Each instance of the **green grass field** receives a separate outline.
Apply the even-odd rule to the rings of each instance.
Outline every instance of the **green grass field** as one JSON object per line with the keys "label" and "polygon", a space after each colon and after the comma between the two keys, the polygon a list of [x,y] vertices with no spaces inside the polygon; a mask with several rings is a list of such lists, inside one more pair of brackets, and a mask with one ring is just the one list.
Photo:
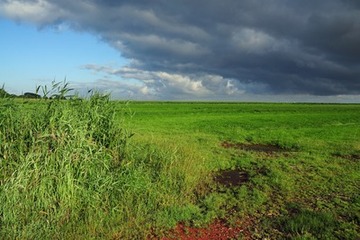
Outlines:
{"label": "green grass field", "polygon": [[[289,239],[360,239],[360,233],[360,105],[240,103],[134,102],[129,103],[110,101],[108,96],[94,94],[85,100],[28,100],[0,99],[0,239],[145,239],[151,236],[161,238],[179,223],[192,227],[203,227],[219,219],[232,227],[246,219],[246,227],[252,238]],[[240,234],[239,239],[250,237]]]}
{"label": "green grass field", "polygon": [[[213,176],[225,169],[235,169],[249,174],[249,180],[232,188],[211,190],[201,188],[204,192],[200,193],[194,202],[201,210],[201,220],[210,221],[215,218],[227,218],[230,222],[242,217],[250,217],[254,220],[252,230],[254,237],[328,239],[359,239],[360,195],[360,105],[302,104],[219,103],[141,103],[135,102],[130,104],[133,116],[129,122],[134,132],[134,142],[146,142],[159,147],[181,148],[183,153],[194,158],[189,164],[193,170],[198,169],[207,176]],[[274,146],[274,150],[250,148],[256,145]],[[198,219],[190,219],[192,224],[196,224]],[[200,179],[214,180],[214,177]]]}

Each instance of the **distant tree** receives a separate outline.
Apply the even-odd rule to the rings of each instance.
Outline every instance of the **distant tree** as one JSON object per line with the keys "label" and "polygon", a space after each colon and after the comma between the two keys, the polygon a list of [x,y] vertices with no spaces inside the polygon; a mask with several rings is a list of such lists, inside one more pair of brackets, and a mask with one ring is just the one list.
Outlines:
{"label": "distant tree", "polygon": [[22,96],[25,98],[40,99],[41,97],[41,96],[35,93],[27,92]]}

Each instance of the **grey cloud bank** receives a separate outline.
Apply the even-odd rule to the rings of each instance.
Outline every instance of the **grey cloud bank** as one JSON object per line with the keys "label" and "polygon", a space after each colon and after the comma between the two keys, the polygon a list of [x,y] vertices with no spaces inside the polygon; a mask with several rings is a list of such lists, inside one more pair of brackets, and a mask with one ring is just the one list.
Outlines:
{"label": "grey cloud bank", "polygon": [[104,78],[93,84],[118,91],[120,95],[124,93],[146,99],[242,99],[246,96],[309,96],[311,100],[323,95],[325,100],[334,95],[334,101],[345,96],[360,102],[360,5],[358,1],[344,0],[304,0],[300,1],[280,0],[265,1],[253,0],[234,0],[160,1],[110,1],[30,0],[14,1],[0,0],[0,15],[19,21],[31,22],[40,27],[55,26],[65,24],[74,30],[91,32],[118,50],[126,58],[131,60],[129,66],[117,70],[107,66],[84,65],[83,68],[110,76],[120,77],[117,81]]}

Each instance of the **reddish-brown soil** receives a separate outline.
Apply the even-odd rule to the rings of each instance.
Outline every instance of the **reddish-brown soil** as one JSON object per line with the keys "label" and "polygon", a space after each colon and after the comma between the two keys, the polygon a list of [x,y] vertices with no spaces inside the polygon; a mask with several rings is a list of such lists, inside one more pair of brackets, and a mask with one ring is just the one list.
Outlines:
{"label": "reddish-brown soil", "polygon": [[[183,223],[179,223],[175,228],[162,234],[165,237],[160,237],[153,235],[149,236],[149,239],[168,240],[216,240],[245,239],[252,239],[252,235],[250,229],[254,224],[251,219],[244,219],[246,220],[239,221],[232,226],[221,220],[216,220],[207,227],[199,228],[188,226]],[[214,181],[221,186],[228,188],[240,186],[246,183],[250,180],[250,176],[248,172],[240,169],[233,169],[229,170],[221,170],[214,175]],[[271,155],[278,152],[284,152],[284,149],[274,145],[256,144],[246,144],[240,143],[222,142],[221,146],[225,148],[233,148],[248,151],[260,152]],[[266,174],[266,169],[259,169],[259,173]]]}
{"label": "reddish-brown soil", "polygon": [[251,239],[251,234],[249,228],[251,224],[251,220],[247,220],[242,222],[239,221],[236,225],[232,227],[227,225],[224,221],[217,220],[205,228],[198,228],[186,226],[183,224],[179,224],[172,230],[165,234],[165,237],[159,239],[164,240],[222,240],[237,239],[240,237],[243,239]]}

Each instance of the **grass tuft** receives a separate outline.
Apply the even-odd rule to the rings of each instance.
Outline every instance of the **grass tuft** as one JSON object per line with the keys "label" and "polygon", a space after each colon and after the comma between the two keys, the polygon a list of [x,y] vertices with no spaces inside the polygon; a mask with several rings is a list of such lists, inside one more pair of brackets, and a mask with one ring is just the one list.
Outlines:
{"label": "grass tuft", "polygon": [[185,161],[192,161],[192,156],[183,155],[181,149],[158,144],[131,144],[130,139],[133,134],[122,126],[117,116],[118,110],[108,96],[93,92],[85,100],[74,96],[69,99],[67,95],[69,91],[67,83],[55,83],[44,95],[49,97],[34,101],[29,105],[16,100],[1,100],[0,151],[0,235],[10,239],[67,238],[111,238],[115,236],[122,238],[143,238],[152,227],[164,227],[165,222],[175,223],[180,220],[189,219],[188,214],[176,209],[190,209],[185,211],[193,212],[190,200],[196,180],[199,176],[195,167],[193,176],[187,174],[189,165]]}

